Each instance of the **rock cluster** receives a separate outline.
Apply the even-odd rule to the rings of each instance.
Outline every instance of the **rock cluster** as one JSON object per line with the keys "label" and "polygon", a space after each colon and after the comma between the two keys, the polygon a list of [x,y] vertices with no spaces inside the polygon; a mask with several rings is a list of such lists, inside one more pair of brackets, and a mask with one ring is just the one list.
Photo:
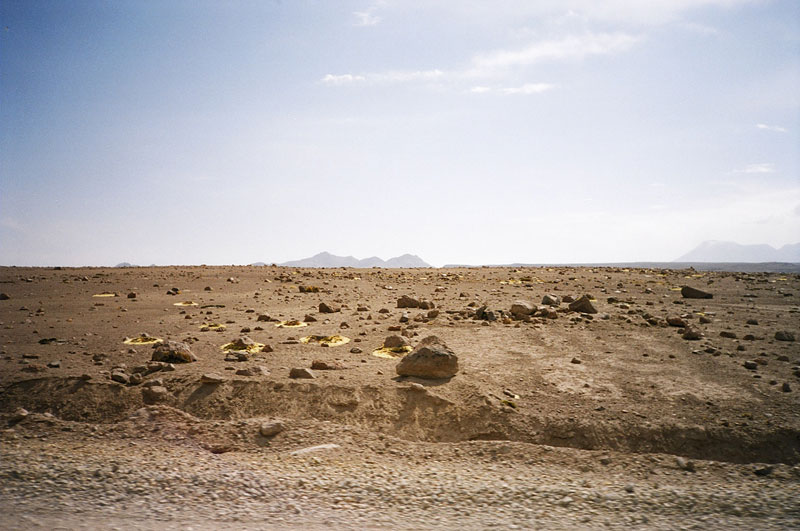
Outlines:
{"label": "rock cluster", "polygon": [[434,303],[430,301],[416,299],[411,297],[407,295],[402,295],[397,301],[397,308],[412,308],[427,309],[429,310],[435,307]]}

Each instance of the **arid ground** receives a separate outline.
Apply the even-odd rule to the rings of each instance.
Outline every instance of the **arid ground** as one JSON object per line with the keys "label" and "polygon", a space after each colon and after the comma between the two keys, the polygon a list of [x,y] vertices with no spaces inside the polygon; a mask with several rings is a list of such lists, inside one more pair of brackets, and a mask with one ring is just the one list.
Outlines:
{"label": "arid ground", "polygon": [[[0,527],[5,529],[102,528],[136,529],[389,528],[800,528],[800,342],[800,275],[603,268],[315,269],[199,266],[135,268],[0,268]],[[373,354],[393,334],[405,338],[412,346],[435,334],[458,356],[459,372],[449,380],[397,376],[398,358]],[[137,343],[142,337],[185,343],[198,360],[186,363],[153,360],[154,345]],[[597,314],[570,310],[569,300],[584,297]],[[346,336],[348,343],[324,347],[313,336]],[[685,298],[684,285],[710,293],[714,298]],[[220,348],[243,337],[250,350]],[[423,307],[397,308],[404,295]]]}

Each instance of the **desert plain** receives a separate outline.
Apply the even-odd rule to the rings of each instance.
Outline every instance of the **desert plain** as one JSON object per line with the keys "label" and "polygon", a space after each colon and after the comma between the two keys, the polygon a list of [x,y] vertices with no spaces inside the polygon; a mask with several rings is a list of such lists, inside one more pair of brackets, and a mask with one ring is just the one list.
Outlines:
{"label": "desert plain", "polygon": [[[415,269],[304,269],[268,266],[105,268],[0,268],[0,527],[7,529],[317,529],[534,528],[559,529],[800,528],[800,324],[800,274],[571,267]],[[430,335],[457,358],[457,372],[447,379],[397,375],[398,362]],[[695,299],[686,286],[712,296]],[[388,342],[409,347],[379,350]]]}

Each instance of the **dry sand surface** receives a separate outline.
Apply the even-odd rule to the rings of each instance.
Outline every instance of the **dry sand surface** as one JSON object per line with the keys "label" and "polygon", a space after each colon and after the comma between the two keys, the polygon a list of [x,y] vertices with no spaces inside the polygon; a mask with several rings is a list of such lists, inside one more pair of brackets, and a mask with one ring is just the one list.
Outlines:
{"label": "dry sand surface", "polygon": [[[488,528],[800,528],[800,342],[800,275],[603,268],[326,269],[203,267],[102,268],[0,268],[0,528],[9,529]],[[372,355],[393,334],[414,346],[434,334],[458,357],[458,374],[445,380],[397,376],[398,358]],[[167,348],[123,341],[143,336],[185,343],[176,353],[197,361],[152,361]],[[714,298],[685,298],[683,285],[709,292]],[[423,307],[397,308],[404,295]],[[564,301],[584,297],[583,313]],[[331,335],[349,338],[325,345],[317,340]],[[562,301],[543,305],[547,293]],[[244,339],[229,352],[220,347]]]}

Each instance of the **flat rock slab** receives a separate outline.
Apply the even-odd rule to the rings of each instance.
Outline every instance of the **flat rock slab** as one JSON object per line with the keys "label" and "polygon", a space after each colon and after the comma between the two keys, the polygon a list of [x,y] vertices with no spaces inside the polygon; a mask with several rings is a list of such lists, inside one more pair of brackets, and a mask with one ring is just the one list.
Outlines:
{"label": "flat rock slab", "polygon": [[713,299],[713,294],[688,286],[683,286],[681,289],[681,294],[683,298],[694,299]]}
{"label": "flat rock slab", "polygon": [[340,448],[339,444],[327,443],[329,444],[324,444],[305,448],[297,450],[291,452],[290,455],[295,456],[303,455],[329,450]]}

